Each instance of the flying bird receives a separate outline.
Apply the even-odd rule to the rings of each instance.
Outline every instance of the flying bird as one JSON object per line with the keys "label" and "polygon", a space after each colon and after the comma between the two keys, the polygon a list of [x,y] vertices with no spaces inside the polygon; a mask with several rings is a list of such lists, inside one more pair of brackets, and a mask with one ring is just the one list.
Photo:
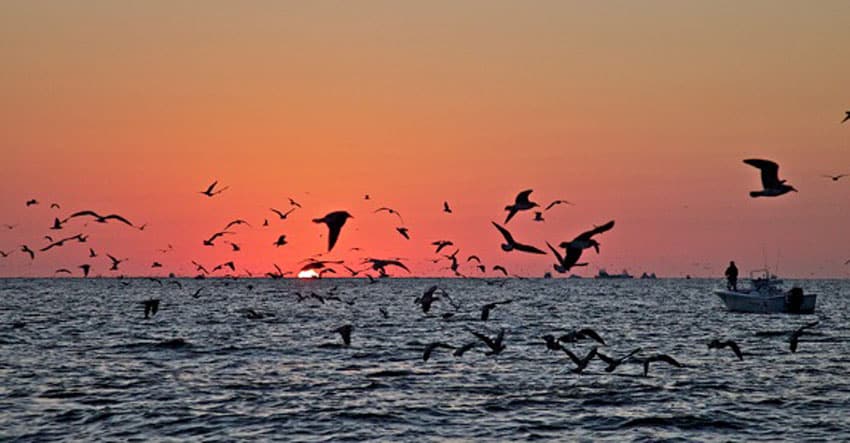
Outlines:
{"label": "flying bird", "polygon": [[155,261],[151,264],[151,268],[162,268],[163,266],[162,264],[156,261]]}
{"label": "flying bird", "polygon": [[40,203],[35,199],[31,199],[25,202],[26,207],[28,207],[33,205],[37,205]]}
{"label": "flying bird", "polygon": [[562,242],[559,246],[566,249],[572,247],[582,249],[593,247],[598,254],[600,244],[591,237],[606,232],[614,227],[615,222],[612,220],[600,226],[597,226],[592,229],[581,234],[569,242]]}
{"label": "flying bird", "polygon": [[276,241],[272,244],[276,247],[280,247],[283,246],[287,244],[286,239],[286,235],[280,235]]}
{"label": "flying bird", "polygon": [[826,178],[830,178],[833,181],[837,181],[844,177],[848,176],[849,174],[842,174],[836,175],[822,174],[821,176]]}
{"label": "flying bird", "polygon": [[144,309],[144,318],[147,319],[153,316],[158,312],[160,301],[159,299],[151,299],[146,301],[142,302]]}
{"label": "flying bird", "polygon": [[345,211],[336,211],[328,214],[321,218],[312,219],[314,223],[322,223],[326,224],[329,230],[328,245],[328,252],[331,251],[336,243],[342,228],[348,218],[353,218],[352,215]]}
{"label": "flying bird", "polygon": [[200,193],[207,196],[208,197],[212,197],[219,194],[223,192],[229,188],[229,186],[227,186],[223,188],[217,190],[215,189],[218,183],[218,181],[214,181],[213,183],[209,185],[207,189],[203,191],[200,191]]}
{"label": "flying bird", "polygon": [[88,277],[91,267],[89,264],[84,264],[79,266],[78,266],[83,272],[84,277]]}
{"label": "flying bird", "polygon": [[408,228],[404,227],[398,227],[396,228],[395,228],[397,232],[405,238],[405,239],[410,240],[409,232]]}
{"label": "flying bird", "polygon": [[481,262],[480,258],[478,256],[474,255],[470,255],[467,259],[467,263],[471,261],[475,261],[480,264]]}
{"label": "flying bird", "polygon": [[509,252],[513,250],[536,254],[545,254],[545,252],[533,246],[516,242],[510,233],[503,227],[494,222],[491,222],[500,232],[504,238],[506,243],[502,244],[501,247],[503,251]]}
{"label": "flying bird", "polygon": [[402,223],[404,223],[403,219],[400,213],[397,211],[391,208],[387,207],[382,207],[375,210],[374,213],[383,212],[387,212],[387,213],[396,215]]}
{"label": "flying bird", "polygon": [[509,300],[502,301],[489,303],[482,306],[480,320],[483,321],[487,321],[489,318],[490,312],[499,305],[511,303],[513,301],[509,299]]}
{"label": "flying bird", "polygon": [[34,260],[35,253],[26,245],[22,245],[20,250],[22,251],[20,252],[26,253],[30,256],[31,260]]}
{"label": "flying bird", "polygon": [[249,227],[251,226],[248,222],[242,219],[238,219],[232,221],[227,224],[223,230],[224,231],[226,231],[233,226],[245,224]]}
{"label": "flying bird", "polygon": [[67,274],[71,274],[71,271],[65,268],[59,268],[61,269],[57,269],[54,273],[55,274],[63,273]]}
{"label": "flying bird", "polygon": [[565,273],[575,266],[587,266],[587,263],[578,263],[578,260],[581,256],[583,251],[581,248],[573,247],[567,247],[566,253],[563,257],[550,243],[546,242],[547,245],[555,257],[558,262],[552,266],[559,273]]}
{"label": "flying bird", "polygon": [[521,192],[516,196],[514,204],[506,206],[505,210],[509,212],[504,223],[507,224],[510,220],[518,211],[522,211],[531,209],[539,206],[538,204],[529,200],[529,196],[534,190],[526,190]]}
{"label": "flying bird", "polygon": [[594,357],[596,357],[598,349],[595,347],[592,348],[585,357],[581,358],[578,357],[572,352],[567,348],[561,347],[561,349],[570,359],[576,366],[575,368],[571,369],[571,372],[579,374],[587,367]]}
{"label": "flying bird", "polygon": [[849,120],[850,120],[850,111],[846,111],[845,114],[845,118],[841,121],[842,124]]}
{"label": "flying bird", "polygon": [[62,228],[62,222],[58,219],[60,218],[54,218],[54,222],[52,227],[51,227],[48,229],[55,230],[61,230]]}
{"label": "flying bird", "polygon": [[120,222],[126,224],[131,227],[135,226],[127,219],[119,215],[115,214],[111,214],[103,216],[93,211],[89,210],[81,211],[72,214],[64,220],[63,219],[62,224],[67,222],[73,218],[85,216],[89,216],[93,217],[95,222],[100,223],[106,223],[110,220],[115,220]]}
{"label": "flying bird", "polygon": [[713,339],[708,345],[708,349],[720,349],[728,347],[732,350],[739,360],[743,361],[743,355],[738,345],[735,341],[729,340],[725,341],[721,341],[717,339]]}
{"label": "flying bird", "polygon": [[448,246],[452,246],[453,242],[445,240],[439,240],[431,243],[433,245],[437,247],[435,251],[435,253],[439,253],[442,249]]}
{"label": "flying bird", "polygon": [[109,254],[107,254],[107,257],[111,260],[112,264],[110,268],[111,271],[117,271],[120,264],[121,263],[127,260],[128,259],[124,259],[120,260]]}
{"label": "flying bird", "polygon": [[504,339],[505,330],[506,329],[502,328],[496,338],[492,339],[487,336],[473,331],[471,333],[489,347],[491,350],[484,355],[496,355],[502,352],[507,346],[503,343]]}
{"label": "flying bird", "polygon": [[548,351],[555,351],[560,350],[563,348],[553,335],[548,334],[541,337],[544,341]]}
{"label": "flying bird", "polygon": [[446,201],[444,201],[443,206],[443,212],[448,213],[452,213],[452,209],[450,207],[448,202]]}
{"label": "flying bird", "polygon": [[545,221],[542,215],[542,212],[538,211],[537,210],[534,214],[534,218],[533,221],[538,222],[543,222]]}
{"label": "flying bird", "polygon": [[290,205],[295,207],[302,208],[301,204],[298,203],[298,202],[291,198],[288,198]]}
{"label": "flying bird", "polygon": [[554,207],[554,206],[562,204],[572,205],[574,204],[566,200],[556,200],[552,202],[544,209],[547,211]]}
{"label": "flying bird", "polygon": [[97,257],[97,255],[95,251],[91,248],[89,248],[89,258],[93,258]]}
{"label": "flying bird", "polygon": [[230,231],[221,231],[213,234],[209,239],[203,240],[202,244],[205,246],[210,246],[210,247],[214,246],[214,242],[216,239],[225,235],[230,235],[235,234],[234,232]]}
{"label": "flying bird", "polygon": [[495,272],[498,271],[502,273],[505,276],[509,275],[508,274],[507,270],[502,266],[500,265],[496,265],[491,269]]}
{"label": "flying bird", "polygon": [[750,196],[754,198],[759,197],[774,197],[782,195],[792,191],[797,192],[797,190],[792,186],[785,184],[786,180],[779,180],[778,175],[779,164],[771,161],[760,159],[746,159],[742,162],[757,168],[761,171],[761,178],[763,190],[750,192]]}
{"label": "flying bird", "polygon": [[398,260],[394,260],[378,259],[371,258],[366,260],[362,263],[371,263],[373,269],[379,272],[380,276],[387,276],[385,268],[389,266],[394,266],[399,267],[410,273],[410,271],[402,262]]}
{"label": "flying bird", "polygon": [[351,342],[351,334],[353,330],[353,325],[347,324],[335,329],[334,331],[340,334],[342,338],[343,342],[345,346],[350,346]]}
{"label": "flying bird", "polygon": [[274,208],[270,208],[270,212],[271,211],[278,215],[279,219],[283,220],[287,219],[288,215],[294,211],[300,206],[296,207],[293,207],[287,211],[286,212],[282,212]]}
{"label": "flying bird", "polygon": [[792,332],[789,338],[789,345],[791,353],[796,352],[798,345],[799,338],[804,334],[806,330],[815,326],[819,324],[819,321],[816,321],[805,325]]}

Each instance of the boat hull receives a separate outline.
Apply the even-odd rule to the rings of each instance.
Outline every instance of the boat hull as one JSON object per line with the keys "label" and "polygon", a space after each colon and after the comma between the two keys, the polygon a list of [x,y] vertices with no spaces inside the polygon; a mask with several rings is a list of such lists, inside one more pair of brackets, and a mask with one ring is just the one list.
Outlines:
{"label": "boat hull", "polygon": [[779,313],[810,314],[814,312],[816,303],[817,294],[804,294],[798,306],[794,306],[794,304],[786,295],[782,294],[764,295],[757,292],[749,293],[745,293],[722,290],[718,290],[714,292],[725,304],[730,311],[735,312],[760,313]]}

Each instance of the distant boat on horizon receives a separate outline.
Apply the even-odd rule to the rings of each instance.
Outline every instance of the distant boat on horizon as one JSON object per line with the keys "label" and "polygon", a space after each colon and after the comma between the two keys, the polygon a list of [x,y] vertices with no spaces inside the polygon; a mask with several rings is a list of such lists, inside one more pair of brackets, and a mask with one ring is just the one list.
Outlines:
{"label": "distant boat on horizon", "polygon": [[601,279],[631,279],[634,277],[627,272],[629,271],[624,270],[618,274],[610,274],[604,269],[600,269],[596,277],[594,278]]}

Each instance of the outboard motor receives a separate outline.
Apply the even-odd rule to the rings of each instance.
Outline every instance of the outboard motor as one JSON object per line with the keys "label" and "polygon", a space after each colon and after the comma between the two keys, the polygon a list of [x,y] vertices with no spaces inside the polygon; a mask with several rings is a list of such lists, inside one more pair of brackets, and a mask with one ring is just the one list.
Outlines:
{"label": "outboard motor", "polygon": [[803,292],[802,288],[798,287],[794,287],[785,294],[785,307],[787,312],[794,313],[800,313],[803,301]]}

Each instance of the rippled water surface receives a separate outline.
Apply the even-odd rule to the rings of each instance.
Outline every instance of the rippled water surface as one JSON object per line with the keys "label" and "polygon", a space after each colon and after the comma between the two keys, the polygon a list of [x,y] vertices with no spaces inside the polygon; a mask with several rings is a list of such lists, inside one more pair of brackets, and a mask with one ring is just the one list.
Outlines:
{"label": "rippled water surface", "polygon": [[[9,280],[0,280],[0,440],[93,439],[130,440],[170,439],[186,441],[253,439],[320,441],[369,440],[418,441],[451,439],[498,440],[840,440],[850,440],[850,354],[847,281],[802,281],[805,291],[820,294],[814,316],[731,314],[711,292],[717,280],[600,281],[596,280],[509,280],[502,287],[484,280],[447,280],[387,279],[371,285],[362,280],[285,281],[263,280],[181,280],[183,287],[146,280]],[[607,340],[600,352],[617,356],[642,346],[644,355],[663,351],[687,365],[682,368],[654,364],[646,378],[640,365],[625,365],[608,374],[597,360],[578,376],[563,353],[547,352],[540,335],[591,326]],[[475,340],[469,330],[494,334],[505,327],[507,349],[498,356],[488,356],[478,347],[459,358],[440,348],[424,363],[421,354],[427,342],[441,341],[458,346]],[[447,289],[458,309],[439,299],[427,317],[412,301],[432,283]],[[801,339],[798,353],[789,352],[786,332],[816,318],[822,323]],[[741,362],[728,350],[708,350],[707,341],[724,337],[738,341],[745,355]],[[145,321],[140,302],[153,296],[162,300],[158,315]],[[478,320],[482,303],[507,299],[514,302],[495,308],[487,322]],[[352,346],[341,348],[336,326],[353,324]],[[298,300],[296,293],[336,294],[341,301]],[[583,341],[570,346],[582,355],[593,346]],[[197,299],[191,296],[199,286],[207,287]],[[263,316],[249,319],[248,308]]]}

